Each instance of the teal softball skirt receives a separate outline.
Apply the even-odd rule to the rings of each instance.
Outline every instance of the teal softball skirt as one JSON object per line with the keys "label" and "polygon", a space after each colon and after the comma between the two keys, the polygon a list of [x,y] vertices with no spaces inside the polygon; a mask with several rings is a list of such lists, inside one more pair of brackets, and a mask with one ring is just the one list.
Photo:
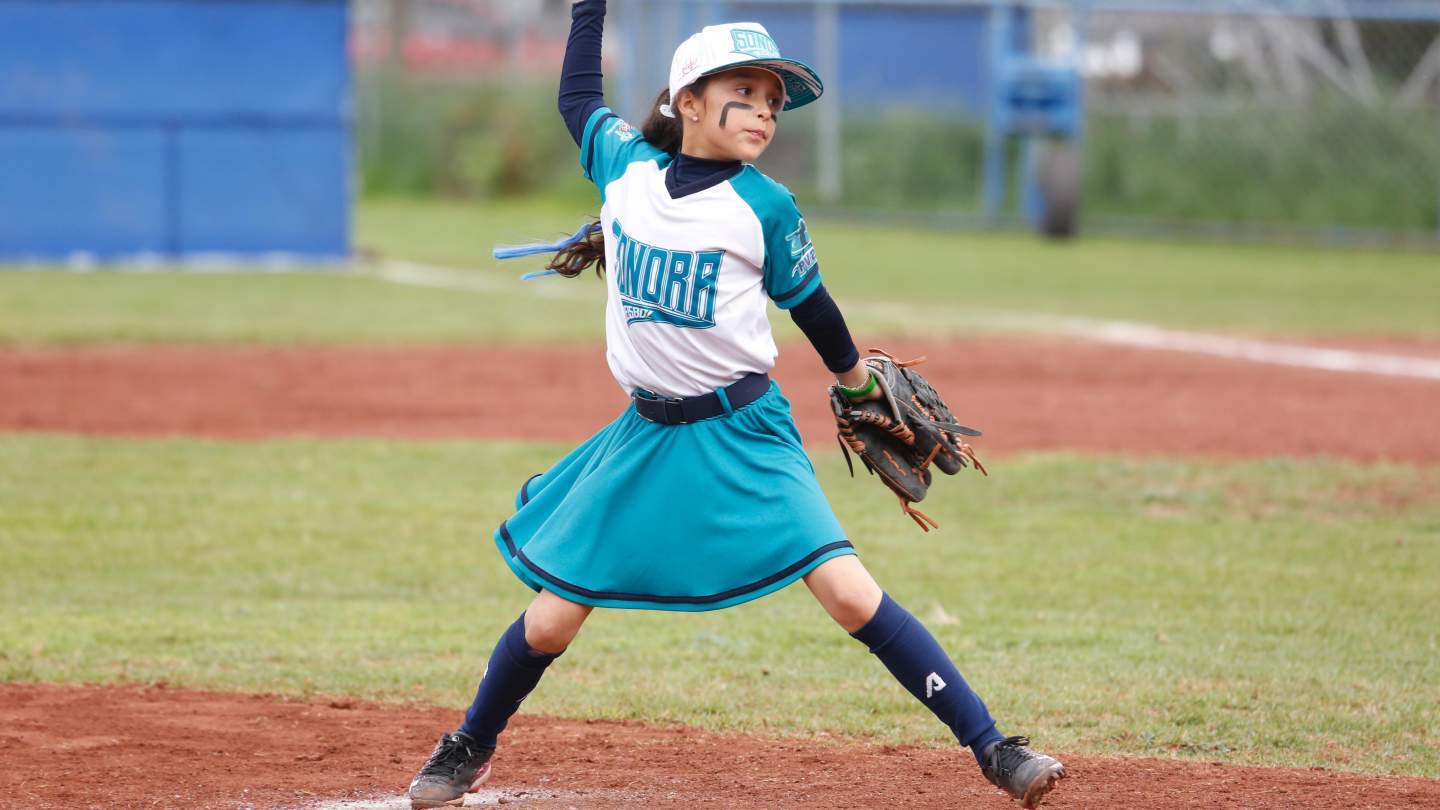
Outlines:
{"label": "teal softball skirt", "polygon": [[516,495],[516,512],[495,531],[495,544],[515,574],[533,590],[548,590],[571,601],[594,606],[702,612],[737,605],[784,587],[830,558],[854,553],[821,489],[792,418],[788,401],[773,382],[767,394],[728,415],[684,425],[664,425],[645,420],[631,407],[545,472],[528,479]]}

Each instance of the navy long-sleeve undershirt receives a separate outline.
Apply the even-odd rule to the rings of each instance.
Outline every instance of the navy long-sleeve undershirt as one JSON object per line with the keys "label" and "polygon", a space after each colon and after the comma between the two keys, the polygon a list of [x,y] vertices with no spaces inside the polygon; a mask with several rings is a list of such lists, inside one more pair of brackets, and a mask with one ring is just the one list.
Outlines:
{"label": "navy long-sleeve undershirt", "polygon": [[558,96],[558,108],[575,142],[580,145],[585,124],[594,111],[604,106],[601,59],[606,0],[584,0],[572,6],[572,23],[562,67]]}
{"label": "navy long-sleeve undershirt", "polygon": [[828,369],[833,373],[840,374],[853,368],[860,360],[859,353],[838,306],[822,284],[801,303],[789,310],[792,319],[807,337]]}

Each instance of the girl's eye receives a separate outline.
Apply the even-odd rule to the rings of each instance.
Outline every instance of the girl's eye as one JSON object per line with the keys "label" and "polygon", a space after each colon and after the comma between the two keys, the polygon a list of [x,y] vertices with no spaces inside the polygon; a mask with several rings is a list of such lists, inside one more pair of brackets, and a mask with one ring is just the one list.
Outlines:
{"label": "girl's eye", "polygon": [[737,92],[742,95],[746,96],[750,95],[750,87],[737,87]]}

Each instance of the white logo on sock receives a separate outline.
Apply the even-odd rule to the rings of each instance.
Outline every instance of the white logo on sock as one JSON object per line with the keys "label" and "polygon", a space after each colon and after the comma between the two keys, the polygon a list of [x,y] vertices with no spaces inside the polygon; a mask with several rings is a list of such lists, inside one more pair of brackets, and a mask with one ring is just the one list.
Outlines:
{"label": "white logo on sock", "polygon": [[932,672],[927,677],[925,682],[926,688],[926,698],[928,699],[932,697],[934,693],[941,691],[947,686],[938,673]]}

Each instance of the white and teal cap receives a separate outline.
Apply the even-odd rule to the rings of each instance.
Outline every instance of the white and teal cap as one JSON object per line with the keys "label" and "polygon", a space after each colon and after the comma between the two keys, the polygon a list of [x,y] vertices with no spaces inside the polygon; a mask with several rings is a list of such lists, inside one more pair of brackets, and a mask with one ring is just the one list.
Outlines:
{"label": "white and teal cap", "polygon": [[[750,66],[766,69],[776,74],[781,80],[786,97],[783,109],[788,110],[802,106],[815,100],[823,93],[823,84],[814,69],[799,61],[782,57],[775,41],[761,24],[754,22],[741,22],[709,26],[685,40],[675,51],[670,71],[669,87],[672,103],[680,90],[702,77],[737,67]],[[676,117],[672,105],[661,105],[660,112],[668,117]]]}

